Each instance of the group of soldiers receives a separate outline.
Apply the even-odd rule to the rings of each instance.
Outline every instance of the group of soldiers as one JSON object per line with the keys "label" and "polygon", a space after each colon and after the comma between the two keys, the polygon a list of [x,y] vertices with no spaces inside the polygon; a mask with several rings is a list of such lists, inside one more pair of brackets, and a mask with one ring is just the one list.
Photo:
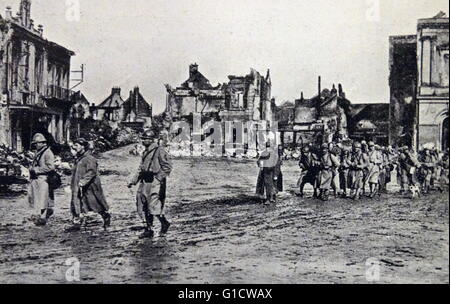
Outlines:
{"label": "group of soldiers", "polygon": [[[143,133],[141,137],[142,143],[145,148],[139,169],[128,185],[129,189],[139,184],[136,197],[137,210],[145,225],[144,232],[140,238],[150,238],[154,236],[153,224],[155,216],[161,223],[160,235],[167,233],[170,225],[164,214],[164,208],[166,193],[166,180],[172,170],[171,162],[165,148],[165,144],[158,132],[150,130]],[[89,141],[82,138],[73,142],[72,150],[75,160],[72,170],[70,187],[71,191],[70,207],[72,218],[72,225],[66,229],[66,233],[80,231],[88,213],[97,213],[103,218],[103,226],[106,230],[111,224],[111,217],[100,179],[97,160],[92,155],[92,147]],[[49,144],[44,136],[39,133],[34,135],[32,143],[36,151],[34,158],[30,166],[30,179],[29,200],[30,206],[36,211],[31,219],[36,226],[45,226],[54,214],[55,197],[54,192],[57,187],[52,182],[52,177],[56,176],[55,167],[55,157]]]}
{"label": "group of soldiers", "polygon": [[[298,190],[296,194],[300,197],[304,197],[304,189],[307,184],[313,185],[314,191],[313,197],[325,201],[329,200],[330,195],[358,200],[367,195],[370,199],[387,191],[387,185],[391,182],[394,171],[397,171],[397,180],[399,184],[401,193],[417,192],[418,195],[427,194],[433,190],[443,191],[444,184],[448,184],[449,164],[449,158],[448,151],[441,153],[431,145],[426,145],[421,148],[418,154],[412,149],[405,147],[394,148],[390,146],[384,147],[371,142],[353,142],[351,148],[340,143],[326,143],[319,146],[303,145],[299,163],[300,171],[300,177],[297,183]],[[257,162],[260,168],[257,187],[257,194],[268,204],[276,202],[276,195],[278,191],[282,191],[282,147],[271,148],[270,143]],[[277,146],[272,143],[272,147]]]}
{"label": "group of soldiers", "polygon": [[[431,146],[425,145],[418,154],[414,150],[407,147],[397,148],[378,146],[374,142],[353,142],[351,147],[338,143],[328,143],[317,146],[303,145],[299,163],[300,177],[297,184],[298,190],[297,195],[303,198],[305,185],[310,184],[314,189],[314,198],[328,201],[331,193],[335,197],[347,197],[357,200],[366,195],[371,198],[386,192],[395,170],[402,194],[415,188],[422,194],[426,194],[433,190],[443,191],[443,185],[448,184],[449,164],[449,152],[441,153]],[[128,185],[130,189],[134,186],[139,185],[136,196],[137,210],[144,224],[145,230],[140,238],[150,238],[154,236],[153,226],[155,217],[161,222],[160,236],[166,234],[170,225],[164,214],[164,208],[166,197],[167,178],[172,170],[172,165],[167,149],[168,139],[167,134],[149,130],[140,135],[144,148],[139,151],[142,157],[139,169]],[[105,230],[111,225],[111,217],[100,179],[97,160],[92,156],[90,143],[82,138],[73,143],[72,152],[76,159],[72,169],[70,210],[72,214],[72,225],[66,232],[80,231],[86,214],[92,212],[100,214],[103,219]],[[32,143],[36,150],[30,169],[30,181],[29,202],[37,211],[32,221],[38,226],[44,226],[54,213],[54,188],[49,178],[55,175],[55,157],[45,137],[41,134],[35,134]],[[262,152],[258,160],[260,169],[257,184],[257,195],[267,204],[277,203],[277,193],[283,190],[283,177],[282,170],[283,148],[276,144],[276,136],[269,134],[266,145],[266,150]]]}

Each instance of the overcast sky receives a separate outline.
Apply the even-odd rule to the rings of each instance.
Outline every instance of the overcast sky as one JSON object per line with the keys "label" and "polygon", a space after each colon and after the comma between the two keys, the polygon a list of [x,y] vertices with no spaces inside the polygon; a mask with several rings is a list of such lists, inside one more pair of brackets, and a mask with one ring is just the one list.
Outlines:
{"label": "overcast sky", "polygon": [[[68,3],[77,0],[32,0],[32,17],[36,24],[43,24],[45,37],[77,52],[72,62],[73,69],[77,69],[82,63],[86,65],[85,83],[79,87],[91,102],[98,103],[108,96],[113,85],[122,87],[122,96],[125,100],[133,86],[138,85],[148,101],[153,104],[156,112],[163,111],[165,104],[165,82],[175,87],[188,78],[188,64],[197,62],[200,70],[213,84],[227,82],[227,75],[246,75],[253,67],[265,75],[267,68],[271,70],[274,96],[278,103],[299,98],[301,90],[307,98],[317,93],[317,76],[322,75],[323,87],[329,87],[334,83],[341,83],[349,99],[354,103],[389,102],[388,73],[388,35],[415,34],[417,19],[435,16],[441,9],[448,14],[448,0],[380,0],[378,11],[376,0],[316,0],[312,1],[294,0],[79,0],[81,13],[79,22],[67,17]],[[20,0],[0,0],[0,14],[4,15],[4,9],[8,4],[16,11]]]}

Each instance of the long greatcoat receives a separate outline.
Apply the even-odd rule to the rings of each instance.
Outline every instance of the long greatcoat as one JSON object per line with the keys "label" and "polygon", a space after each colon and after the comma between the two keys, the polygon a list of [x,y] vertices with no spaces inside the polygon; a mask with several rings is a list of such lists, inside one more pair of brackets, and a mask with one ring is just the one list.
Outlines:
{"label": "long greatcoat", "polygon": [[[258,161],[258,166],[260,167],[260,171],[257,180],[256,190],[256,194],[262,198],[265,193],[267,200],[274,201],[278,192],[283,190],[282,187],[281,161],[277,152],[268,148],[267,150],[262,153]],[[275,177],[278,179],[275,182]]]}
{"label": "long greatcoat", "polygon": [[96,159],[88,152],[79,157],[72,171],[71,188],[72,192],[71,207],[71,211],[74,217],[79,217],[81,213],[86,213],[91,211],[98,213],[109,210],[109,207],[106,201],[103,191],[99,175],[98,174],[98,164]]}
{"label": "long greatcoat", "polygon": [[50,172],[55,170],[54,159],[54,155],[48,146],[43,148],[37,152],[31,165],[30,170],[34,170],[36,174],[35,178],[31,179],[29,193],[29,198],[28,198],[30,206],[35,209],[40,213],[40,211],[45,209],[54,207],[54,198],[53,189],[50,188],[47,180],[47,176]]}
{"label": "long greatcoat", "polygon": [[166,196],[167,178],[170,174],[173,167],[168,154],[163,147],[155,143],[147,148],[144,152],[138,172],[132,179],[131,184],[135,185],[139,182],[139,186],[136,197],[137,205],[137,211],[141,219],[145,219],[145,213],[147,212],[152,215],[164,215],[164,208]]}

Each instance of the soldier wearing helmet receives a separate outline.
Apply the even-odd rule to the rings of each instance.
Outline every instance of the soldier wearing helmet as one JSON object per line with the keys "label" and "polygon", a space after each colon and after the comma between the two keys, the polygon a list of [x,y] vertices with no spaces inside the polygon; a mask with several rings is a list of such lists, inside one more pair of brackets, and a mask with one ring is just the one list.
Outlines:
{"label": "soldier wearing helmet", "polygon": [[320,169],[318,177],[318,181],[320,192],[320,197],[323,201],[327,201],[329,196],[329,191],[332,185],[333,177],[334,172],[339,168],[340,162],[338,158],[333,154],[329,150],[329,144],[323,144],[321,148],[321,155],[319,160],[320,164]]}
{"label": "soldier wearing helmet", "polygon": [[257,180],[256,191],[256,195],[263,200],[265,205],[274,204],[277,202],[277,194],[280,189],[278,184],[281,171],[281,167],[280,158],[278,147],[276,143],[276,137],[274,133],[270,132],[267,137],[266,145],[266,149],[262,152],[257,162],[258,166],[260,169]]}
{"label": "soldier wearing helmet", "polygon": [[33,217],[35,225],[40,226],[45,226],[49,218],[53,215],[54,201],[54,189],[51,188],[48,182],[48,175],[55,171],[55,158],[53,153],[48,145],[45,137],[42,134],[38,133],[33,136],[31,145],[36,149],[36,153],[32,162],[30,169],[30,183],[29,200],[30,206],[34,208],[37,214]]}
{"label": "soldier wearing helmet", "polygon": [[350,170],[349,176],[350,180],[352,194],[352,198],[355,200],[359,199],[362,196],[364,188],[364,171],[368,166],[369,161],[367,156],[362,150],[362,145],[357,142],[354,145],[352,154],[349,162]]}
{"label": "soldier wearing helmet", "polygon": [[314,188],[314,198],[318,198],[318,192],[316,183],[317,179],[318,171],[318,158],[316,154],[311,151],[309,145],[305,145],[302,150],[302,154],[300,158],[299,165],[301,171],[299,179],[297,185],[299,188],[299,192],[298,196],[303,197],[304,195],[304,188],[307,183],[311,184]]}
{"label": "soldier wearing helmet", "polygon": [[376,193],[379,193],[379,187],[381,167],[383,163],[382,155],[376,147],[377,147],[373,141],[370,141],[368,145],[369,148],[368,157],[369,158],[368,173],[365,181],[369,183],[370,191],[370,195],[369,193],[370,198],[375,197]]}
{"label": "soldier wearing helmet", "polygon": [[141,137],[142,143],[145,147],[140,166],[138,171],[127,187],[131,188],[135,185],[139,184],[136,197],[137,201],[137,211],[143,221],[145,221],[145,231],[139,238],[152,238],[154,235],[153,228],[154,216],[158,218],[161,224],[160,236],[166,234],[170,226],[169,222],[165,216],[164,208],[166,196],[166,186],[167,178],[170,174],[172,170],[172,164],[168,154],[164,148],[159,145],[159,137],[156,131],[150,130],[146,130]]}
{"label": "soldier wearing helmet", "polygon": [[75,232],[80,230],[82,225],[84,216],[89,212],[94,212],[99,214],[103,220],[103,226],[105,230],[110,226],[111,220],[111,216],[109,212],[109,207],[104,194],[100,176],[98,172],[98,162],[92,155],[90,151],[90,142],[82,138],[80,138],[74,142],[73,148],[76,155],[75,167],[72,172],[71,181],[72,198],[71,199],[71,211],[73,219],[73,226],[66,229],[66,232]]}

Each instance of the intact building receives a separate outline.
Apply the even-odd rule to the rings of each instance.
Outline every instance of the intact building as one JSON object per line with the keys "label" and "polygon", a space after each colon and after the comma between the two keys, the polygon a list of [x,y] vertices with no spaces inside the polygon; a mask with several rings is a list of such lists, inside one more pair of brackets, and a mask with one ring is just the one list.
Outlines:
{"label": "intact building", "polygon": [[6,8],[4,17],[0,15],[0,143],[5,144],[18,151],[29,150],[33,134],[39,132],[44,134],[51,143],[63,143],[69,140],[70,126],[70,112],[71,106],[69,86],[71,57],[75,54],[66,48],[44,38],[42,24],[36,27],[31,17],[31,0],[21,0],[19,10],[14,17],[10,7]]}
{"label": "intact building", "polygon": [[449,18],[442,12],[432,18],[418,19],[417,34],[405,36],[390,36],[390,137],[390,144],[401,146],[406,145],[418,149],[423,144],[432,143],[439,149],[444,150],[448,148],[449,125],[448,121],[449,93]]}

